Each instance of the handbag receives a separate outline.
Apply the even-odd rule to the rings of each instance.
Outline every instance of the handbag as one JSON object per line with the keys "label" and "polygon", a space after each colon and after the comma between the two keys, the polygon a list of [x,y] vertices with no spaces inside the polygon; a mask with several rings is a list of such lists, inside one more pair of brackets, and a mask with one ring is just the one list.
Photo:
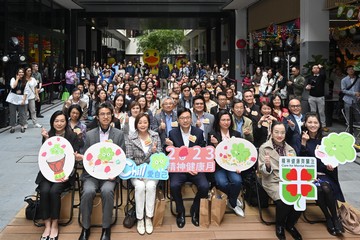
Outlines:
{"label": "handbag", "polygon": [[338,211],[342,222],[342,224],[346,231],[356,235],[360,235],[360,214],[357,214],[353,209],[342,204]]}
{"label": "handbag", "polygon": [[65,88],[64,92],[62,94],[61,100],[63,101],[67,101],[69,99],[70,95],[70,94],[66,88]]}
{"label": "handbag", "polygon": [[160,190],[158,190],[155,205],[153,220],[153,227],[163,226],[162,225],[165,212],[166,203],[164,195],[162,191]]}
{"label": "handbag", "polygon": [[124,209],[125,213],[125,217],[123,222],[123,226],[127,228],[132,228],[135,224],[137,222],[136,213],[136,209],[135,204],[128,203],[125,207]]}
{"label": "handbag", "polygon": [[25,213],[26,219],[31,220],[36,220],[41,218],[40,204],[40,200],[35,200],[32,198],[36,198],[36,196],[32,195],[31,195],[24,197],[24,201],[28,203],[27,207],[26,205]]}

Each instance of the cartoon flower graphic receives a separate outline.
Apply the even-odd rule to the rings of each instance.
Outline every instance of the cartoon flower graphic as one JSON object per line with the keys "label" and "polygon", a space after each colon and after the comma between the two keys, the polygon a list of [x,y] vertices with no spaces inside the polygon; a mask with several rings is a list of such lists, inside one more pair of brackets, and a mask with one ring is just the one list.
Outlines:
{"label": "cartoon flower graphic", "polygon": [[106,163],[110,161],[110,159],[111,161],[114,155],[115,155],[113,150],[109,147],[108,148],[106,147],[102,147],[100,150],[100,152],[98,156],[98,160],[99,159],[104,163]]}
{"label": "cartoon flower graphic", "polygon": [[356,152],[353,146],[354,144],[354,138],[350,135],[346,133],[341,133],[339,134],[335,133],[331,133],[329,136],[324,139],[323,144],[325,146],[324,149],[328,156],[333,157],[333,156],[341,163],[345,163],[346,161],[350,161],[354,159],[356,154]]}
{"label": "cartoon flower graphic", "polygon": [[240,163],[245,161],[250,157],[251,153],[250,154],[250,149],[245,147],[246,146],[242,143],[238,143],[240,144],[233,144],[232,146],[231,153],[234,158]]}
{"label": "cartoon flower graphic", "polygon": [[65,149],[61,148],[60,144],[54,144],[54,146],[50,149],[50,153],[53,155],[62,155],[64,154],[64,150]]}
{"label": "cartoon flower graphic", "polygon": [[150,166],[155,170],[159,170],[168,168],[167,167],[169,162],[169,158],[163,153],[157,153],[152,155],[150,161]]}

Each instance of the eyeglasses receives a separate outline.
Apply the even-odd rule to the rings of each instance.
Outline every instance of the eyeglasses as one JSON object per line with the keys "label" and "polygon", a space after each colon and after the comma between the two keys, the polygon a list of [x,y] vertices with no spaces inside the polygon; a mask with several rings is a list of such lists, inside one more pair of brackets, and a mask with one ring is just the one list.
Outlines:
{"label": "eyeglasses", "polygon": [[179,120],[190,120],[192,118],[190,117],[179,117]]}
{"label": "eyeglasses", "polygon": [[100,118],[101,117],[105,117],[105,116],[109,117],[113,115],[110,113],[99,113]]}
{"label": "eyeglasses", "polygon": [[300,108],[302,106],[300,105],[292,105],[288,107],[292,108]]}

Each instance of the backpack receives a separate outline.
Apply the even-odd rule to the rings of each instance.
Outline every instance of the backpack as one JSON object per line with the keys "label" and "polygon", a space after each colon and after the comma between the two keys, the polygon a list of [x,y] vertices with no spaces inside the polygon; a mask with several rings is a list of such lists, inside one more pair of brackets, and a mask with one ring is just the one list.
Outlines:
{"label": "backpack", "polygon": [[269,198],[266,192],[257,178],[256,174],[254,169],[249,169],[251,170],[244,171],[243,177],[244,193],[244,198],[247,203],[251,206],[257,207],[258,205],[258,197],[257,193],[256,186],[257,185],[259,189],[260,204],[261,208],[267,208],[269,205]]}

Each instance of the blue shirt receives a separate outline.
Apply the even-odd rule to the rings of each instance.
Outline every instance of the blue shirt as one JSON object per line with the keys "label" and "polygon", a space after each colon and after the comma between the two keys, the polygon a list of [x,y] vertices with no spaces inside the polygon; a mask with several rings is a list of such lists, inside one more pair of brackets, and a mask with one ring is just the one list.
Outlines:
{"label": "blue shirt", "polygon": [[235,117],[235,121],[238,133],[239,131],[241,135],[243,138],[242,127],[244,123],[244,121],[242,117],[240,120]]}
{"label": "blue shirt", "polygon": [[165,114],[166,131],[166,135],[169,136],[169,133],[172,129],[171,122],[172,124],[172,114],[168,115],[169,114]]}

